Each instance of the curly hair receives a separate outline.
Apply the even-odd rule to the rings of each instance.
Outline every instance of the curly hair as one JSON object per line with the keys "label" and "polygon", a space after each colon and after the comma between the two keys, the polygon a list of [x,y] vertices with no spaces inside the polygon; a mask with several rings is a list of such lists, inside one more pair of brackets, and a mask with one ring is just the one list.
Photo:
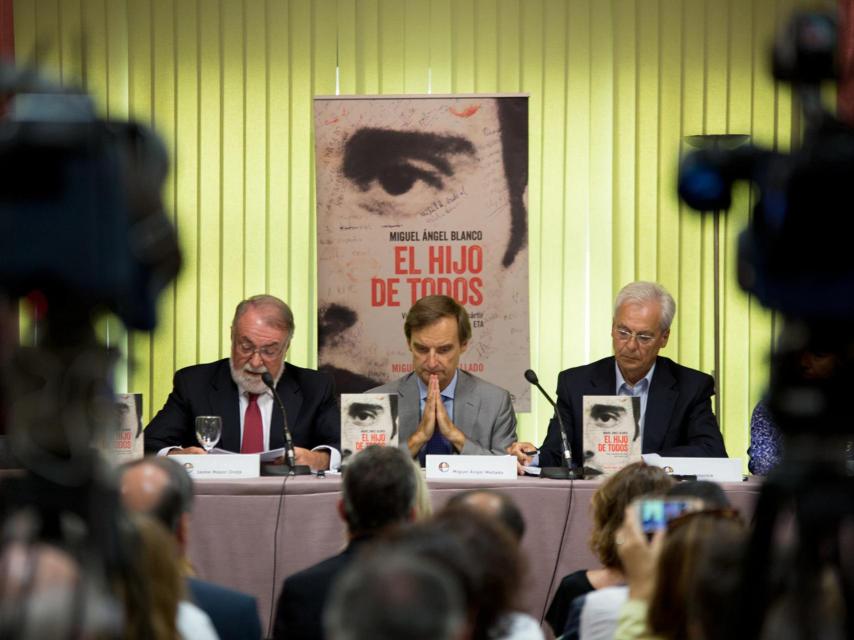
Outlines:
{"label": "curly hair", "polygon": [[615,540],[616,531],[623,523],[625,509],[635,499],[646,494],[663,494],[672,486],[674,482],[661,468],[638,462],[625,467],[604,481],[591,498],[591,507],[593,524],[589,543],[592,550],[604,567],[622,570],[622,565],[617,552]]}

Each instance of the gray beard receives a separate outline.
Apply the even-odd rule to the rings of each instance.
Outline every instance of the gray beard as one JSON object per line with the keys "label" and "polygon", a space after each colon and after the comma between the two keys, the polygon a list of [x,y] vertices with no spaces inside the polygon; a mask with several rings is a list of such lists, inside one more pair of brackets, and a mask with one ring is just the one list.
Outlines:
{"label": "gray beard", "polygon": [[[229,363],[232,380],[234,381],[241,393],[250,393],[259,395],[266,393],[268,388],[260,378],[246,373],[244,369],[250,368],[248,363],[241,369],[235,368],[231,356],[229,356]],[[284,371],[286,365],[284,363],[278,374],[274,379],[274,387],[276,386]],[[268,371],[265,365],[255,372],[260,373]]]}

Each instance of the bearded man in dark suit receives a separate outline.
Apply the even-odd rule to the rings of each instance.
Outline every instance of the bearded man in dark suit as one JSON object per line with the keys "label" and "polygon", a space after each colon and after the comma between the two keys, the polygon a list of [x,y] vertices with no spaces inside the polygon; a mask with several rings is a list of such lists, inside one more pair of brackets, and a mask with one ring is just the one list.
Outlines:
{"label": "bearded man in dark suit", "polygon": [[213,363],[190,366],[176,372],[172,391],[163,407],[145,429],[145,448],[148,453],[171,454],[205,454],[204,448],[197,446],[194,421],[199,415],[213,415],[222,417],[222,434],[218,446],[226,450],[243,453],[256,453],[284,447],[283,416],[270,391],[262,380],[262,374],[269,373],[285,408],[295,447],[296,463],[318,469],[336,468],[339,462],[340,416],[333,381],[329,375],[283,362],[294,331],[293,314],[286,303],[271,295],[256,295],[238,304],[231,329],[231,357]]}

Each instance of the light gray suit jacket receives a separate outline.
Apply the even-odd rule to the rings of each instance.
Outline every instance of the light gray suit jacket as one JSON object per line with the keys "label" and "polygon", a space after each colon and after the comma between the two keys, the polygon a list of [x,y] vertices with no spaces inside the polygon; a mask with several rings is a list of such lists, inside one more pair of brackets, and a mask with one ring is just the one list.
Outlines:
{"label": "light gray suit jacket", "polygon": [[[460,454],[490,454],[505,455],[507,447],[516,441],[516,419],[509,392],[459,369],[455,394],[453,423],[466,435],[466,442]],[[399,419],[399,446],[406,449],[408,440],[416,430],[421,418],[420,407],[420,395],[415,372],[371,390],[367,393],[397,393],[399,397],[398,409]]]}

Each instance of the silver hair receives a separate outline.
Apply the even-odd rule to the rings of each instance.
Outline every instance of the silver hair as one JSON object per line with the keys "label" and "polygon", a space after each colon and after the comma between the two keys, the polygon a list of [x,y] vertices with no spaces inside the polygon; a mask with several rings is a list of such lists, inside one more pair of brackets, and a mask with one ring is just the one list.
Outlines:
{"label": "silver hair", "polygon": [[672,296],[664,287],[657,283],[644,281],[637,281],[625,285],[620,291],[616,297],[614,305],[613,316],[615,318],[620,307],[627,303],[637,303],[642,304],[650,302],[655,302],[659,303],[661,310],[660,328],[663,333],[669,330],[676,312],[676,304]]}
{"label": "silver hair", "polygon": [[232,335],[241,316],[250,308],[260,308],[262,307],[271,309],[273,313],[265,315],[265,323],[278,329],[283,329],[288,331],[288,343],[294,332],[294,319],[292,311],[285,302],[274,296],[265,294],[253,296],[240,302],[237,306],[232,324]]}

